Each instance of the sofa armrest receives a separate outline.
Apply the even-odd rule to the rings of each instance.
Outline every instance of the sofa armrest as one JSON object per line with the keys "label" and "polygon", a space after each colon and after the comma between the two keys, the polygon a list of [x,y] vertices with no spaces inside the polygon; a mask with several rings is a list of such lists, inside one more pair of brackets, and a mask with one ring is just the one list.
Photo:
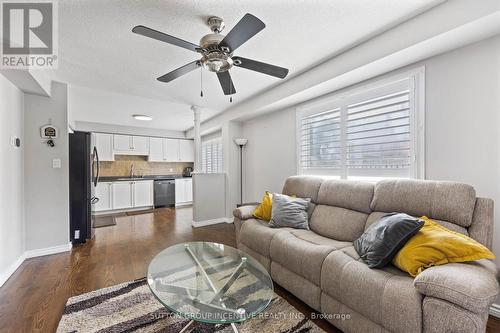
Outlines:
{"label": "sofa armrest", "polygon": [[492,271],[476,263],[450,263],[445,265],[431,267],[426,269],[415,278],[414,285],[417,291],[424,295],[448,301],[472,312],[477,313],[483,313],[488,312],[489,307],[495,300],[499,292],[499,287],[496,276]]}
{"label": "sofa armrest", "polygon": [[237,208],[233,210],[233,216],[238,219],[241,220],[246,220],[252,218],[253,218],[253,213],[257,205],[245,205],[247,206],[242,206]]}

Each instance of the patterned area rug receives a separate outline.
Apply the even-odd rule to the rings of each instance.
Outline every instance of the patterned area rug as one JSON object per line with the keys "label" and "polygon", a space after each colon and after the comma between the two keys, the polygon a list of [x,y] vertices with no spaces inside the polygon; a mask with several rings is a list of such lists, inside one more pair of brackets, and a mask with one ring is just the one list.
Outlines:
{"label": "patterned area rug", "polygon": [[[178,333],[190,321],[173,314],[156,300],[147,286],[146,278],[95,291],[71,298],[67,302],[66,307],[56,333],[86,333],[93,332],[106,333],[131,332]],[[313,323],[281,297],[275,294],[271,303],[263,313],[236,326],[240,333],[265,332],[270,333],[319,333],[324,331]],[[233,328],[228,324],[220,325],[196,323],[188,332],[194,333],[211,332],[231,333]]]}

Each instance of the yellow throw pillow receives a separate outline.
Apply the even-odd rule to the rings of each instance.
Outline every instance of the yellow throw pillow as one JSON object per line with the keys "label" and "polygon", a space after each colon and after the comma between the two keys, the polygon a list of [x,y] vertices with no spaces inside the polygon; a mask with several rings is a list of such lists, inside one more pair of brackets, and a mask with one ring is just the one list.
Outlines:
{"label": "yellow throw pillow", "polygon": [[272,193],[266,191],[262,200],[261,204],[257,206],[253,213],[253,216],[258,219],[264,220],[268,222],[271,220],[272,212]]}
{"label": "yellow throw pillow", "polygon": [[425,269],[432,266],[442,265],[451,262],[461,262],[472,261],[482,259],[491,259],[495,258],[494,254],[484,246],[471,238],[462,234],[450,230],[444,227],[424,216],[422,219],[426,222],[418,233],[414,235],[396,255],[393,260],[393,264],[402,270],[408,272],[411,276],[415,277]]}

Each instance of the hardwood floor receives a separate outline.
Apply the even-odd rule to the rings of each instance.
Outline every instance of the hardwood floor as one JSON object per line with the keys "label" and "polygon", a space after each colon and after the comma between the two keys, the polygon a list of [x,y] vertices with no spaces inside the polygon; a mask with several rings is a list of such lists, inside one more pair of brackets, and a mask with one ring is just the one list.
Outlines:
{"label": "hardwood floor", "polygon": [[[86,244],[74,248],[71,252],[30,259],[26,260],[8,281],[0,289],[0,332],[18,333],[31,332],[54,332],[61,317],[66,302],[69,297],[145,276],[149,261],[159,252],[165,248],[176,243],[197,240],[207,240],[235,246],[234,226],[230,224],[223,224],[193,229],[190,224],[192,213],[190,207],[181,209],[159,209],[153,213],[119,218],[116,226],[96,229],[96,237]],[[276,292],[286,299],[308,317],[313,311],[299,300],[277,285]],[[490,317],[488,324],[488,332],[500,332],[500,320]],[[320,327],[329,332],[340,332],[326,321],[314,320]]]}

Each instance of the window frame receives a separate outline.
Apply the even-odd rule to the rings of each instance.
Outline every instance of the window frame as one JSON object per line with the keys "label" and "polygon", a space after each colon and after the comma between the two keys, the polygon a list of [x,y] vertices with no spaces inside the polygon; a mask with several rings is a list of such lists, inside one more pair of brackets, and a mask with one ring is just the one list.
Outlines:
{"label": "window frame", "polygon": [[[380,176],[348,176],[348,169],[345,164],[346,159],[342,158],[342,165],[340,174],[335,174],[327,169],[310,169],[305,173],[301,166],[301,126],[303,118],[338,108],[341,110],[341,124],[346,121],[348,106],[360,101],[382,96],[385,90],[393,92],[395,85],[407,83],[409,88],[411,144],[410,151],[412,158],[410,164],[409,179],[425,179],[425,67],[423,66],[394,75],[339,92],[326,95],[301,104],[295,108],[296,116],[296,168],[297,174],[323,176],[341,179],[359,179],[373,181],[389,178],[402,178],[389,175],[391,171],[384,172],[379,169]],[[341,126],[341,140],[345,143],[346,137],[345,126]],[[343,150],[342,157],[346,156],[347,152]]]}

